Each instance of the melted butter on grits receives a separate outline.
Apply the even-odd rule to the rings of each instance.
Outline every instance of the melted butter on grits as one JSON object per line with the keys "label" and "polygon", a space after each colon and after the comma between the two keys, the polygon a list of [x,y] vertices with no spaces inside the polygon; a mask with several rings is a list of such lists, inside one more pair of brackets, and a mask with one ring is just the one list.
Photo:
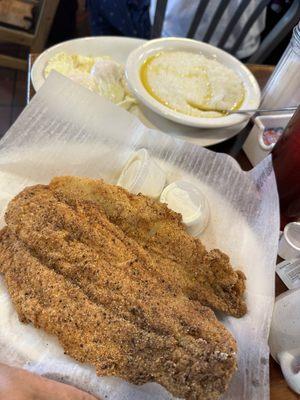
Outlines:
{"label": "melted butter on grits", "polygon": [[144,86],[151,96],[164,105],[178,112],[197,117],[222,117],[225,113],[213,111],[205,111],[205,109],[211,110],[234,110],[239,109],[244,99],[244,86],[239,76],[232,70],[213,59],[209,59],[202,55],[183,51],[172,51],[168,52],[162,52],[148,58],[141,67],[141,79]]}

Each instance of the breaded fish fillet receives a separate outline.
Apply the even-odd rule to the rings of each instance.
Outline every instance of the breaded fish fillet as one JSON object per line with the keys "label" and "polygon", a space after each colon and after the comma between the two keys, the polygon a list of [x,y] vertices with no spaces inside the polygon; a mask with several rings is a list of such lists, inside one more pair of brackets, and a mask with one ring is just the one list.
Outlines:
{"label": "breaded fish fillet", "polygon": [[[98,375],[117,376],[138,384],[153,381],[160,383],[175,395],[189,399],[216,399],[225,389],[232,374],[235,362],[231,346],[235,343],[228,333],[218,323],[215,328],[224,331],[223,345],[218,346],[213,339],[209,342],[201,341],[197,342],[182,338],[178,339],[171,335],[160,335],[149,330],[140,329],[135,324],[117,316],[105,307],[94,304],[77,286],[44,265],[28,251],[24,244],[6,231],[1,231],[0,262],[8,289],[21,321],[35,326],[57,336],[66,353],[77,360],[95,366]],[[226,349],[232,353],[222,353]]]}
{"label": "breaded fish fillet", "polygon": [[110,221],[121,229],[126,235],[134,240],[146,250],[159,266],[158,272],[163,278],[168,283],[177,291],[181,290],[191,299],[198,300],[203,304],[232,316],[241,317],[246,313],[246,305],[244,300],[245,282],[245,275],[240,271],[234,271],[230,264],[228,256],[218,250],[207,251],[200,241],[186,233],[182,220],[181,215],[174,212],[165,205],[142,195],[134,195],[119,187],[108,184],[103,181],[76,177],[59,177],[53,179],[50,184],[50,188],[60,195],[67,203],[72,204],[75,199],[86,201],[98,206],[99,210],[103,212]]}
{"label": "breaded fish fillet", "polygon": [[[222,324],[218,322],[211,310],[187,298],[181,285],[175,282],[183,274],[175,261],[167,274],[161,270],[163,266],[168,268],[168,256],[141,245],[138,240],[107,219],[107,215],[97,203],[68,195],[50,186],[39,185],[26,189],[10,202],[6,215],[7,227],[2,230],[0,238],[0,270],[4,275],[8,289],[21,320],[56,335],[67,353],[79,361],[95,366],[98,374],[118,376],[137,384],[154,381],[164,385],[173,395],[190,399],[217,399],[225,390],[236,367],[235,353],[236,347],[235,341]],[[172,268],[176,279],[166,279]],[[199,241],[198,245],[206,258],[205,250]],[[189,273],[186,278],[188,284]]]}

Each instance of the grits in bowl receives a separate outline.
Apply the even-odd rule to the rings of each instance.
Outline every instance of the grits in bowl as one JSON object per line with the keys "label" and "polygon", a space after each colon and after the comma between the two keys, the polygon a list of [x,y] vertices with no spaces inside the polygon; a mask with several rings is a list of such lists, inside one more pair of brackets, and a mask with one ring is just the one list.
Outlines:
{"label": "grits in bowl", "polygon": [[164,52],[159,52],[147,58],[141,67],[140,73],[142,82],[145,88],[151,96],[164,105],[175,111],[195,117],[209,117],[213,118],[227,115],[221,110],[235,110],[239,108],[243,102],[245,94],[244,84],[238,74],[226,66],[215,60],[200,54],[184,51],[166,51]]}

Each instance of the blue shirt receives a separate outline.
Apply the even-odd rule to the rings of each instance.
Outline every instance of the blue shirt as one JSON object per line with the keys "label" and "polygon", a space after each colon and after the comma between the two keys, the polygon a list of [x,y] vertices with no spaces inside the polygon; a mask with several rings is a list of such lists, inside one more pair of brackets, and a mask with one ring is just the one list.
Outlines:
{"label": "blue shirt", "polygon": [[150,23],[149,12],[150,0],[87,0],[87,5],[90,16],[91,33],[96,36],[103,35],[113,35],[144,38],[146,39],[150,38]]}

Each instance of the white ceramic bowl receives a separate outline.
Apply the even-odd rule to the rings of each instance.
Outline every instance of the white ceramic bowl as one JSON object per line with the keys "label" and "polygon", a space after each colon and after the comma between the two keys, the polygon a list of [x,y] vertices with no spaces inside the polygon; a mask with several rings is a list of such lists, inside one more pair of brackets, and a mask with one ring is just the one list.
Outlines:
{"label": "white ceramic bowl", "polygon": [[178,50],[196,53],[200,53],[209,58],[213,58],[234,71],[239,75],[244,85],[245,91],[245,97],[240,109],[250,109],[257,108],[260,103],[260,90],[257,81],[251,72],[238,60],[226,52],[211,45],[199,41],[180,38],[163,38],[150,41],[142,45],[138,48],[132,51],[127,60],[126,67],[126,78],[131,89],[139,100],[150,109],[166,118],[181,124],[195,127],[208,128],[216,128],[227,127],[239,124],[250,117],[236,114],[215,118],[203,118],[190,116],[173,110],[162,104],[153,98],[145,88],[141,80],[140,71],[142,65],[148,57],[162,51]]}

